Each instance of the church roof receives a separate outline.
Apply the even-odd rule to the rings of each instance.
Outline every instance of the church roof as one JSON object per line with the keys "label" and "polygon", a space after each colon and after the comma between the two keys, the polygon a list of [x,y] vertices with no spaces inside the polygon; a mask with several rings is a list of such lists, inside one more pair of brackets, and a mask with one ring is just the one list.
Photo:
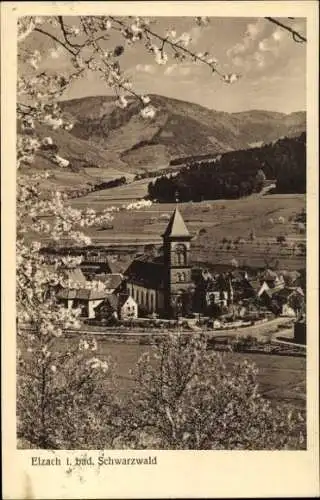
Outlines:
{"label": "church roof", "polygon": [[138,257],[133,261],[125,272],[125,276],[129,282],[133,282],[147,288],[158,289],[163,287],[164,270],[163,261],[161,257],[152,258],[146,255],[143,255]]}
{"label": "church roof", "polygon": [[163,237],[190,237],[190,234],[187,228],[178,208],[176,208],[173,213],[171,217],[167,227],[163,235]]}

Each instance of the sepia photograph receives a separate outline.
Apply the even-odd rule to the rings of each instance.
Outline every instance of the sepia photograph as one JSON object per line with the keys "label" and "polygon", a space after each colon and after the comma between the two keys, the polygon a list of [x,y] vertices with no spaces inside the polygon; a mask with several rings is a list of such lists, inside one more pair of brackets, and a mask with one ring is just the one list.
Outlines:
{"label": "sepia photograph", "polygon": [[16,414],[17,448],[23,450],[307,450],[306,401],[307,294],[306,273],[307,244],[306,157],[307,117],[306,62],[308,37],[305,17],[148,17],[107,15],[19,16],[18,22],[16,121],[17,125],[16,232],[16,277],[17,381]]}

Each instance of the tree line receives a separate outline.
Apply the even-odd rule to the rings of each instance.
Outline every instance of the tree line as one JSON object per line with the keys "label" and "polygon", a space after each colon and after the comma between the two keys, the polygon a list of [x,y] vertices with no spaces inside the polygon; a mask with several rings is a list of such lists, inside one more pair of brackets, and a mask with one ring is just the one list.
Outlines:
{"label": "tree line", "polygon": [[177,198],[181,201],[201,201],[207,199],[233,199],[249,195],[255,192],[259,192],[265,184],[266,179],[276,179],[275,193],[306,193],[306,134],[302,133],[299,137],[281,139],[276,142],[256,148],[225,153],[213,163],[209,161],[199,164],[195,161],[180,170],[176,176],[163,176],[150,183],[148,187],[149,197],[160,202],[174,202]]}

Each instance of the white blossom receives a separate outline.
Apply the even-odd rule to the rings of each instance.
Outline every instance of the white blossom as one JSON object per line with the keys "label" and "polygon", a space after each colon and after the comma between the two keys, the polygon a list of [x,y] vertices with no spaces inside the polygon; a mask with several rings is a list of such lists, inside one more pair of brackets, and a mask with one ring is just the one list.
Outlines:
{"label": "white blossom", "polygon": [[155,108],[152,106],[150,105],[143,108],[140,113],[143,118],[153,118],[155,116],[156,112]]}
{"label": "white blossom", "polygon": [[127,107],[128,103],[127,99],[122,95],[120,96],[119,96],[116,102],[116,105],[122,109],[125,109]]}
{"label": "white blossom", "polygon": [[172,29],[167,31],[166,32],[165,34],[166,38],[167,38],[173,41],[176,37],[177,33],[176,30]]}
{"label": "white blossom", "polygon": [[65,130],[69,131],[73,129],[74,126],[73,123],[68,123],[65,127],[64,126]]}
{"label": "white blossom", "polygon": [[164,65],[166,64],[168,60],[168,56],[167,55],[163,50],[158,49],[154,51],[155,55],[155,59],[156,63],[160,65]]}
{"label": "white blossom", "polygon": [[55,155],[54,158],[54,162],[58,164],[59,166],[64,168],[70,165],[70,164],[69,160],[63,158],[58,155]]}
{"label": "white blossom", "polygon": [[147,96],[142,95],[140,98],[144,105],[146,105],[150,103],[150,98]]}
{"label": "white blossom", "polygon": [[227,83],[229,83],[231,84],[239,80],[240,76],[240,75],[233,73],[231,74],[226,74],[223,76],[223,80]]}
{"label": "white blossom", "polygon": [[187,47],[190,43],[192,39],[190,34],[186,32],[185,32],[181,34],[176,41],[176,42],[185,47]]}
{"label": "white blossom", "polygon": [[31,55],[28,60],[29,64],[35,69],[38,69],[40,61],[41,61],[41,54],[39,50],[35,50]]}
{"label": "white blossom", "polygon": [[68,28],[67,30],[68,32],[71,36],[76,36],[80,34],[80,30],[77,26],[74,25],[69,27]]}
{"label": "white blossom", "polygon": [[89,348],[89,343],[86,341],[82,339],[81,339],[79,343],[79,350],[81,351],[90,349]]}
{"label": "white blossom", "polygon": [[42,144],[46,146],[49,145],[53,145],[53,140],[52,138],[48,136],[48,137],[43,138],[42,143]]}

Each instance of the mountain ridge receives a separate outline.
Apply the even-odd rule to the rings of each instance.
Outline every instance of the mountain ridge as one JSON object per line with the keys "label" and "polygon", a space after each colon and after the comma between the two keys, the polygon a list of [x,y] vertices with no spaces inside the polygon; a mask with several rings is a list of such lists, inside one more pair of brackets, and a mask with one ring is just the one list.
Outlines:
{"label": "mountain ridge", "polygon": [[[194,103],[150,93],[151,104],[156,108],[155,118],[145,120],[139,115],[143,105],[138,99],[130,98],[126,109],[120,109],[112,96],[92,96],[61,101],[59,103],[64,115],[74,123],[73,129],[68,132],[62,129],[55,137],[59,154],[70,161],[73,171],[78,173],[74,178],[75,184],[81,181],[81,171],[91,178],[89,183],[113,178],[120,173],[129,177],[146,170],[157,171],[167,166],[172,159],[186,156],[223,153],[229,151],[248,149],[254,143],[268,143],[285,136],[292,137],[297,136],[306,130],[306,112],[296,111],[288,114],[266,110],[251,110],[232,113],[210,109]],[[36,167],[40,169],[43,158],[37,158]],[[58,167],[52,163],[51,168],[56,172]],[[50,156],[45,166],[50,169]],[[87,177],[83,182],[88,183]],[[50,134],[46,129],[45,134]]]}

